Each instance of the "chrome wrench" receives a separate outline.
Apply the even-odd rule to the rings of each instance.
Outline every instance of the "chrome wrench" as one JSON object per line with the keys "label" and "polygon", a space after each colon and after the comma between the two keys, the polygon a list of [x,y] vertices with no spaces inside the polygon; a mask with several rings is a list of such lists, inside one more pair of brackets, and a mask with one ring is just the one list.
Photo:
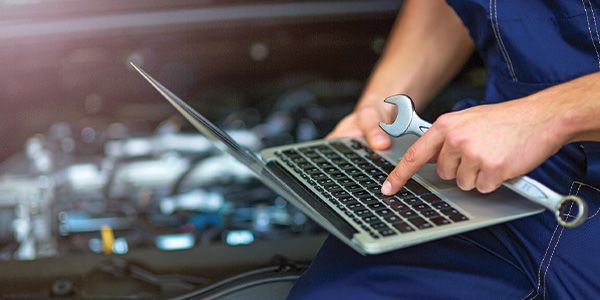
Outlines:
{"label": "chrome wrench", "polygon": [[[588,210],[587,203],[581,198],[577,196],[571,195],[564,196],[559,194],[537,181],[526,176],[521,176],[504,182],[503,185],[517,193],[534,202],[541,205],[554,213],[559,224],[565,227],[572,228],[579,226],[587,220]],[[432,125],[425,121],[418,116],[415,110],[413,101],[406,95],[395,95],[385,99],[384,102],[396,105],[398,110],[396,118],[392,124],[380,122],[379,127],[392,137],[399,137],[406,134],[413,134],[421,137]],[[562,211],[569,203],[577,205],[577,215],[563,218]]]}

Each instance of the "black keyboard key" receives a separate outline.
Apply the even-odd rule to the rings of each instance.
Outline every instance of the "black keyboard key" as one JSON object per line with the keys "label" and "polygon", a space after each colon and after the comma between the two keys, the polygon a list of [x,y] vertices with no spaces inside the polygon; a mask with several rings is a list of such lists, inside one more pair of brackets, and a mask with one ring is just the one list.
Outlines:
{"label": "black keyboard key", "polygon": [[388,209],[383,209],[375,211],[376,214],[382,217],[385,217],[393,213]]}
{"label": "black keyboard key", "polygon": [[348,191],[353,192],[358,191],[363,189],[362,187],[356,184],[352,185],[346,186],[345,187]]}
{"label": "black keyboard key", "polygon": [[333,168],[335,167],[331,164],[327,162],[325,163],[319,163],[316,165],[320,168],[324,170],[332,168]]}
{"label": "black keyboard key", "polygon": [[445,209],[441,210],[442,213],[452,220],[452,221],[457,222],[468,220],[468,218],[461,213],[456,210],[456,209],[451,208],[449,209]]}
{"label": "black keyboard key", "polygon": [[365,162],[358,162],[360,163],[356,163],[357,167],[363,170],[364,170],[368,169],[373,168],[371,163]]}
{"label": "black keyboard key", "polygon": [[309,174],[311,178],[313,178],[315,180],[319,180],[327,178],[327,175],[323,174],[325,173],[322,173],[316,169],[314,169],[318,171],[318,173],[311,173]]}
{"label": "black keyboard key", "polygon": [[290,150],[285,150],[281,152],[286,156],[291,157],[298,157],[300,156],[299,152],[293,149],[288,149]]}
{"label": "black keyboard key", "polygon": [[382,158],[379,159],[373,162],[377,165],[377,166],[384,170],[384,172],[390,173],[395,167],[393,164]]}
{"label": "black keyboard key", "polygon": [[336,181],[343,186],[348,186],[357,184],[356,183],[355,181],[351,179],[346,177],[347,178],[345,178],[341,180]]}
{"label": "black keyboard key", "polygon": [[321,179],[316,181],[321,185],[327,185],[334,184],[334,181],[328,178],[324,178],[326,179]]}
{"label": "black keyboard key", "polygon": [[409,179],[405,186],[406,187],[416,194],[418,195],[429,194],[430,192],[423,186],[414,180],[413,179]]}
{"label": "black keyboard key", "polygon": [[396,211],[400,212],[408,210],[411,210],[409,206],[403,203],[399,202],[395,202],[395,203],[391,205],[392,209],[394,209]]}
{"label": "black keyboard key", "polygon": [[355,168],[350,168],[352,169],[346,169],[345,172],[352,177],[353,177],[359,174],[364,174],[361,171]]}
{"label": "black keyboard key", "polygon": [[305,169],[304,172],[310,175],[318,174],[322,174],[322,173],[319,169],[315,168],[307,168],[309,169]]}
{"label": "black keyboard key", "polygon": [[416,227],[420,229],[424,229],[434,227],[424,219],[420,217],[415,217],[408,220],[408,221]]}
{"label": "black keyboard key", "polygon": [[384,218],[387,222],[388,222],[393,224],[398,223],[402,221],[402,219],[396,215],[392,214],[389,215]]}
{"label": "black keyboard key", "polygon": [[383,173],[378,169],[371,167],[370,167],[362,169],[366,172],[364,173],[366,173],[372,176],[387,176],[387,175]]}
{"label": "black keyboard key", "polygon": [[359,183],[367,188],[377,187],[381,187],[381,184],[378,183],[370,179],[365,179],[367,180],[360,181]]}
{"label": "black keyboard key", "polygon": [[348,153],[353,153],[353,150],[352,150],[342,143],[340,142],[331,142],[330,145],[336,150],[340,152],[345,154]]}
{"label": "black keyboard key", "polygon": [[371,223],[380,222],[380,219],[376,216],[372,214],[367,214],[369,215],[365,215],[361,216],[362,220],[367,223]]}
{"label": "black keyboard key", "polygon": [[354,179],[358,181],[361,182],[365,180],[367,180],[370,178],[365,174],[361,174],[363,173],[359,174],[355,176],[353,176],[353,180]]}
{"label": "black keyboard key", "polygon": [[324,146],[323,147],[319,147],[318,151],[323,154],[326,155],[330,153],[334,153],[333,150],[328,147]]}
{"label": "black keyboard key", "polygon": [[435,218],[441,215],[435,211],[433,210],[425,210],[420,212],[422,215],[430,219]]}
{"label": "black keyboard key", "polygon": [[410,209],[408,209],[406,210],[400,211],[399,213],[402,217],[407,218],[412,218],[418,216],[416,212]]}
{"label": "black keyboard key", "polygon": [[305,156],[312,160],[313,159],[318,158],[321,156],[318,153],[313,151],[314,152],[311,152],[305,153]]}
{"label": "black keyboard key", "polygon": [[428,205],[424,203],[421,203],[413,206],[412,207],[418,211],[424,211],[432,209],[428,206]]}
{"label": "black keyboard key", "polygon": [[353,212],[358,216],[361,217],[364,215],[371,214],[371,211],[367,209],[362,209],[364,210],[358,210]]}
{"label": "black keyboard key", "polygon": [[433,207],[439,210],[446,209],[446,208],[450,208],[450,205],[447,203],[443,202],[440,202],[432,204]]}
{"label": "black keyboard key", "polygon": [[328,185],[324,185],[324,189],[330,193],[337,192],[344,190],[338,185],[334,183]]}
{"label": "black keyboard key", "polygon": [[297,164],[306,163],[308,163],[308,161],[302,157],[300,156],[293,158],[292,161]]}
{"label": "black keyboard key", "polygon": [[369,154],[370,155],[365,156],[365,158],[372,161],[380,159],[382,157],[378,154],[373,152]]}
{"label": "black keyboard key", "polygon": [[353,149],[357,149],[358,150],[366,147],[361,143],[355,140],[352,140],[351,142],[351,146]]}
{"label": "black keyboard key", "polygon": [[338,165],[338,167],[344,170],[350,170],[355,168],[354,165],[347,163],[342,164]]}
{"label": "black keyboard key", "polygon": [[368,205],[376,203],[380,203],[381,201],[371,196],[365,196],[367,197],[363,197],[359,198],[359,201],[366,205]]}
{"label": "black keyboard key", "polygon": [[366,163],[369,163],[362,158],[358,156],[359,157],[357,157],[350,159],[350,161],[358,165]]}
{"label": "black keyboard key", "polygon": [[424,202],[417,198],[402,198],[402,201],[407,204],[413,206],[413,205],[417,205],[422,203]]}
{"label": "black keyboard key", "polygon": [[386,229],[378,231],[380,235],[384,236],[385,237],[395,235],[396,233],[395,231],[389,228]]}
{"label": "black keyboard key", "polygon": [[436,217],[429,220],[431,221],[435,224],[439,226],[448,224],[452,223],[450,221],[442,217]]}
{"label": "black keyboard key", "polygon": [[351,203],[356,201],[356,199],[350,196],[345,196],[347,197],[342,197],[338,199],[337,200],[342,203],[345,204]]}
{"label": "black keyboard key", "polygon": [[374,179],[382,184],[384,183],[387,178],[387,175],[386,175],[382,173],[380,174],[379,174],[375,176],[373,176]]}
{"label": "black keyboard key", "polygon": [[357,191],[353,193],[352,194],[352,195],[358,198],[366,197],[370,197],[371,195],[371,194],[364,190],[359,190],[361,191]]}
{"label": "black keyboard key", "polygon": [[370,192],[374,195],[373,196],[379,199],[384,199],[382,198],[386,196],[382,194],[380,190],[381,189],[376,189]]}
{"label": "black keyboard key", "polygon": [[338,169],[334,167],[330,167],[330,168],[323,169],[325,172],[326,173],[333,176],[333,175],[340,174],[342,173],[338,170]]}
{"label": "black keyboard key", "polygon": [[339,191],[332,193],[331,193],[334,198],[338,199],[349,196],[349,195],[346,191],[342,190],[343,191]]}
{"label": "black keyboard key", "polygon": [[337,172],[329,174],[334,180],[339,181],[344,179],[345,178],[349,178],[346,175],[340,172]]}
{"label": "black keyboard key", "polygon": [[396,229],[402,233],[405,233],[410,232],[415,230],[409,225],[409,224],[401,222],[402,223],[397,223],[392,225],[396,228]]}
{"label": "black keyboard key", "polygon": [[354,153],[348,153],[344,155],[346,156],[345,157],[351,160],[356,159],[361,157],[358,154]]}
{"label": "black keyboard key", "polygon": [[450,216],[450,219],[455,222],[459,222],[468,220],[469,219],[465,216],[461,214],[460,215],[456,215]]}
{"label": "black keyboard key", "polygon": [[336,159],[340,159],[341,157],[337,154],[333,152],[325,154],[325,158],[326,157],[331,160]]}
{"label": "black keyboard key", "polygon": [[320,164],[327,163],[329,162],[323,158],[319,156],[317,157],[315,157],[311,159],[312,162],[316,164]]}
{"label": "black keyboard key", "polygon": [[397,196],[404,199],[411,198],[413,198],[417,196],[413,193],[409,191],[405,188],[403,186],[396,194]]}
{"label": "black keyboard key", "polygon": [[379,194],[381,191],[381,186],[373,186],[375,187],[365,188],[369,191],[375,194],[375,195],[379,195]]}
{"label": "black keyboard key", "polygon": [[381,222],[376,222],[378,223],[371,223],[370,225],[373,229],[377,230],[382,229],[387,229],[389,228],[386,224]]}
{"label": "black keyboard key", "polygon": [[421,198],[426,202],[431,204],[439,202],[443,202],[444,201],[437,196],[438,195],[432,194],[428,194],[426,195],[422,195]]}
{"label": "black keyboard key", "polygon": [[356,201],[354,202],[353,202],[346,204],[346,207],[351,210],[355,211],[356,210],[362,210],[366,207],[360,203]]}
{"label": "black keyboard key", "polygon": [[376,202],[368,205],[367,206],[373,210],[387,209],[387,206],[380,202]]}
{"label": "black keyboard key", "polygon": [[332,159],[331,162],[336,165],[343,164],[347,162],[345,159],[341,158],[334,158],[336,159]]}
{"label": "black keyboard key", "polygon": [[400,200],[398,198],[391,196],[384,196],[382,199],[383,202],[391,206],[397,203],[400,203]]}
{"label": "black keyboard key", "polygon": [[302,170],[310,169],[314,168],[313,165],[307,162],[305,163],[301,163],[297,164],[299,168],[304,169]]}

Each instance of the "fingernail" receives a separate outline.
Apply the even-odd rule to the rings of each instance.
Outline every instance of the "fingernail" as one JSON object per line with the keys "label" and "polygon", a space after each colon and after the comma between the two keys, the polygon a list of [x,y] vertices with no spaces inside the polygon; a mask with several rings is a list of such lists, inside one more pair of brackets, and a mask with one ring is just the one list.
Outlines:
{"label": "fingernail", "polygon": [[386,139],[384,136],[380,135],[375,135],[373,138],[373,143],[379,145],[383,145],[381,144],[385,143]]}
{"label": "fingernail", "polygon": [[390,182],[386,180],[383,184],[381,189],[381,193],[387,195],[391,194],[392,187]]}

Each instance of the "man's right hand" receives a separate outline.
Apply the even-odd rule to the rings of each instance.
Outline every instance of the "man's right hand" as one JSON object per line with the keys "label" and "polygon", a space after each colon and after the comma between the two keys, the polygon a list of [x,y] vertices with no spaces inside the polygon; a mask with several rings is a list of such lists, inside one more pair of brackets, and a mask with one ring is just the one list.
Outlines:
{"label": "man's right hand", "polygon": [[391,139],[378,125],[380,121],[388,121],[393,119],[393,110],[385,107],[392,107],[392,106],[384,104],[383,99],[377,104],[368,105],[356,107],[357,109],[340,121],[335,128],[326,138],[329,139],[344,137],[364,137],[368,142],[370,147],[376,150],[383,150],[388,149],[391,145]]}
{"label": "man's right hand", "polygon": [[406,0],[394,28],[388,38],[385,50],[370,78],[356,109],[349,115],[345,117],[327,137],[328,139],[343,137],[364,137],[368,142],[370,147],[377,150],[385,150],[391,146],[391,139],[378,125],[380,121],[390,122],[394,120],[395,106],[383,103],[385,97],[396,94],[408,94],[414,99],[417,111],[422,110],[433,97],[462,67],[474,50],[474,44],[461,20],[451,7],[443,0],[430,1]]}

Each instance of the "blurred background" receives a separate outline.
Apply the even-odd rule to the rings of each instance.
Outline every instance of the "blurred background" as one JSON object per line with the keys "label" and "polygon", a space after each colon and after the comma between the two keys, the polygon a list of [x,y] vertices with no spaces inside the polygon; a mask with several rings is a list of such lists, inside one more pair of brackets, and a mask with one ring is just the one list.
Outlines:
{"label": "blurred background", "polygon": [[[232,275],[262,267],[276,266],[274,270],[300,273],[315,254],[326,235],[324,231],[252,177],[243,166],[212,148],[205,138],[193,130],[142,78],[128,67],[128,62],[135,62],[244,145],[256,151],[266,147],[321,138],[328,133],[341,118],[350,112],[383,48],[402,1],[385,0],[365,1],[313,1],[105,0],[0,0],[0,197],[0,299],[69,298],[149,299],[170,297],[206,287]],[[423,114],[430,121],[464,97],[481,97],[485,76],[480,60],[474,56],[465,69]]]}

